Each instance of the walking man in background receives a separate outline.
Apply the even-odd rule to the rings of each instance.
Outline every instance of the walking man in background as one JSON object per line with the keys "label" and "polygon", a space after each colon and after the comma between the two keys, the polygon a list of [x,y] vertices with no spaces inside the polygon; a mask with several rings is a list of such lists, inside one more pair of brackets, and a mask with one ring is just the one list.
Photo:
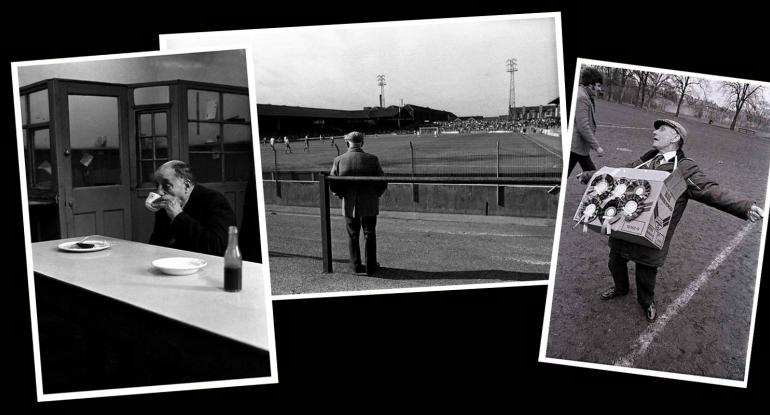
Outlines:
{"label": "walking man in background", "polygon": [[[343,199],[342,205],[348,231],[351,270],[356,273],[374,274],[379,267],[376,254],[376,230],[377,216],[379,212],[379,198],[387,188],[387,182],[332,182],[331,192]],[[364,139],[363,133],[357,132],[352,132],[344,136],[345,141],[348,148],[347,152],[335,158],[333,164],[330,175],[335,176],[383,176],[383,171],[378,159],[375,155],[363,151]],[[365,253],[365,266],[362,265],[359,242],[359,234],[363,226]]]}
{"label": "walking man in background", "polygon": [[597,69],[588,66],[581,73],[575,110],[575,115],[571,149],[569,160],[568,177],[578,162],[584,172],[597,170],[590,156],[590,150],[595,150],[600,157],[605,151],[599,144],[595,136],[596,129],[595,110],[595,97],[601,90],[603,78]]}

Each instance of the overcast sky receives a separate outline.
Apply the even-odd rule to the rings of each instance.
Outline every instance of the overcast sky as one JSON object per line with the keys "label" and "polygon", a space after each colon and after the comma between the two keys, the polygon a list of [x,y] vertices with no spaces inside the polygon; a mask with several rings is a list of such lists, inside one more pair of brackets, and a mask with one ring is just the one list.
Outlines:
{"label": "overcast sky", "polygon": [[263,103],[341,109],[356,109],[378,105],[379,88],[376,75],[385,75],[385,105],[408,103],[450,111],[458,115],[474,115],[495,116],[507,113],[510,75],[506,70],[506,59],[517,58],[519,70],[516,75],[516,105],[543,105],[558,97],[557,53],[555,19],[551,17],[521,20],[508,17],[504,19],[452,19],[412,22],[367,24],[209,33],[205,37],[188,35],[174,39],[166,39],[168,48],[218,46],[249,43],[253,46],[257,102]]}

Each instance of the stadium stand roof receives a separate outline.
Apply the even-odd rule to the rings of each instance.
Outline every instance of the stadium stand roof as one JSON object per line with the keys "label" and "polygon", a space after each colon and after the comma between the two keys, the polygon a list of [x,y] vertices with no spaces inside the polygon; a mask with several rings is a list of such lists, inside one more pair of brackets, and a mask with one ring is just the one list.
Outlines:
{"label": "stadium stand roof", "polygon": [[560,101],[560,99],[561,98],[557,97],[556,98],[548,103],[549,105],[554,104],[559,105]]}
{"label": "stadium stand roof", "polygon": [[[367,108],[362,110],[342,110],[291,106],[266,104],[257,104],[258,116],[265,116],[324,118],[357,119],[392,118],[397,117],[399,113],[399,107],[397,106]],[[446,114],[454,117],[453,113],[410,104],[408,104],[401,108],[402,117],[405,113],[424,112],[429,112]]]}

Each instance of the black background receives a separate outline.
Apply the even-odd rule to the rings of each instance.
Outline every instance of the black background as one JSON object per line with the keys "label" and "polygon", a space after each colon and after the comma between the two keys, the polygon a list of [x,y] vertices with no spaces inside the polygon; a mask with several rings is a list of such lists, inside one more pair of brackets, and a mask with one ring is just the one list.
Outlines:
{"label": "black background", "polygon": [[[537,363],[547,287],[500,288],[302,300],[275,301],[273,305],[280,384],[43,403],[36,403],[31,329],[25,263],[11,78],[7,75],[3,97],[6,104],[6,149],[2,165],[6,185],[4,198],[3,313],[4,396],[24,408],[52,410],[76,407],[109,409],[169,406],[179,409],[207,404],[239,403],[227,410],[258,411],[269,403],[291,409],[298,405],[351,405],[353,400],[367,401],[357,409],[422,400],[428,404],[493,404],[505,409],[519,409],[524,404],[571,408],[670,410],[674,405],[690,408],[723,402],[731,406],[761,400],[766,378],[763,334],[767,319],[758,303],[748,389],[743,389],[548,364]],[[83,10],[26,4],[27,12],[5,13],[4,42],[7,62],[158,50],[158,34],[447,17],[561,11],[567,99],[562,108],[569,109],[576,57],[580,57],[757,80],[770,81],[763,57],[766,53],[767,27],[760,10],[743,9],[667,8],[663,4],[641,3],[639,8],[593,3],[566,6],[545,2],[535,6],[493,6],[480,3],[448,3],[415,9],[411,3],[360,3],[310,4],[254,4],[249,7],[223,3],[186,3],[174,8],[145,3]]]}

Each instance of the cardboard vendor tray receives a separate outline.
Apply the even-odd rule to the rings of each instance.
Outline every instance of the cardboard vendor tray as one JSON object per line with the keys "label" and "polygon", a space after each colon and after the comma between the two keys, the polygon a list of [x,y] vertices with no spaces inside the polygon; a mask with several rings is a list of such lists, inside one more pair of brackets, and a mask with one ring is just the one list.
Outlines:
{"label": "cardboard vendor tray", "polygon": [[686,189],[686,182],[676,169],[671,173],[658,170],[604,167],[597,171],[591,178],[573,220],[577,222],[575,226],[582,224],[584,229],[590,229],[603,234],[649,247],[662,248],[667,234],[672,213],[677,199]]}

